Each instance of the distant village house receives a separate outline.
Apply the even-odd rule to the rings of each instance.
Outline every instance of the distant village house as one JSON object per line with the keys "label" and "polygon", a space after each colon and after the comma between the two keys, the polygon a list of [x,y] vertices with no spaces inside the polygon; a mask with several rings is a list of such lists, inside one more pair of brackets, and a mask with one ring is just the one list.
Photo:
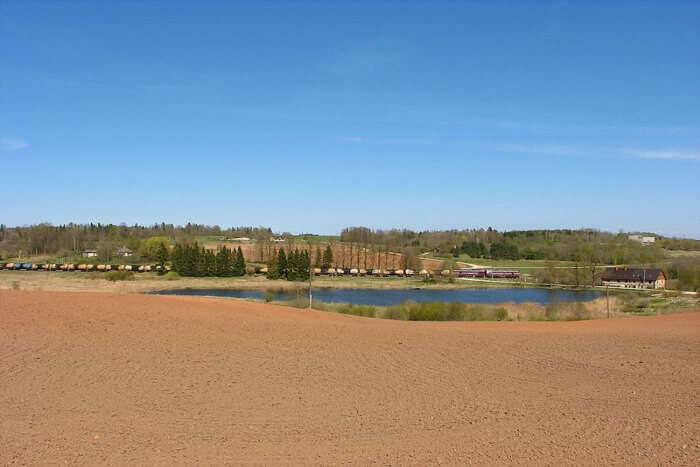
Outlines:
{"label": "distant village house", "polygon": [[97,250],[93,249],[86,249],[82,251],[82,256],[87,258],[92,257],[97,257],[98,255]]}
{"label": "distant village house", "polygon": [[666,277],[663,271],[659,269],[647,268],[631,268],[627,269],[607,269],[601,277],[603,285],[612,287],[627,288],[665,289],[666,281]]}
{"label": "distant village house", "polygon": [[121,257],[128,257],[133,256],[133,251],[125,246],[123,246],[117,250],[117,255]]}
{"label": "distant village house", "polygon": [[636,241],[643,244],[651,244],[655,243],[655,237],[651,236],[646,236],[638,235],[632,234],[634,235],[628,235],[628,239],[634,241]]}

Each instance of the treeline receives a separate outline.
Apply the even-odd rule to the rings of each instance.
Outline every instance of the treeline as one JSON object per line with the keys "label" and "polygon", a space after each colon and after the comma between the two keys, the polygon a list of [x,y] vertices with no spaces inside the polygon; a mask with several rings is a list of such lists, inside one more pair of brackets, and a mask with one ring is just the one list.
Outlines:
{"label": "treeline", "polygon": [[233,227],[225,229],[216,225],[212,226],[191,223],[181,226],[164,223],[149,225],[103,224],[99,223],[81,224],[70,223],[56,226],[48,223],[41,223],[36,225],[12,227],[0,224],[0,258],[9,257],[43,255],[66,257],[78,254],[85,249],[96,249],[101,260],[107,261],[115,254],[118,248],[125,246],[133,251],[135,255],[150,258],[146,241],[152,237],[164,237],[171,243],[193,243],[197,236],[246,237],[257,239],[269,239],[272,234],[272,229],[264,227]]}
{"label": "treeline", "polygon": [[268,271],[267,278],[272,280],[281,279],[285,279],[291,281],[303,281],[309,278],[311,271],[311,260],[309,250],[304,250],[294,249],[287,254],[281,249],[273,254],[267,264]]}
{"label": "treeline", "polygon": [[581,261],[585,258],[598,262],[609,264],[640,264],[657,262],[664,258],[663,246],[700,250],[700,240],[668,239],[655,235],[659,239],[654,245],[644,245],[629,239],[627,233],[614,233],[591,229],[570,229],[515,231],[500,232],[490,227],[486,229],[475,229],[416,232],[404,229],[374,230],[364,227],[349,227],[341,231],[341,241],[356,243],[360,245],[373,245],[374,249],[398,252],[406,254],[417,251],[426,252],[445,257],[465,254],[473,258],[512,259],[531,259],[565,261]]}
{"label": "treeline", "polygon": [[226,277],[243,276],[246,272],[246,266],[244,257],[241,248],[235,249],[231,249],[224,247],[220,248],[217,252],[201,247],[195,242],[194,244],[176,244],[170,255],[172,264],[173,270],[184,276],[191,276],[202,277],[209,276]]}

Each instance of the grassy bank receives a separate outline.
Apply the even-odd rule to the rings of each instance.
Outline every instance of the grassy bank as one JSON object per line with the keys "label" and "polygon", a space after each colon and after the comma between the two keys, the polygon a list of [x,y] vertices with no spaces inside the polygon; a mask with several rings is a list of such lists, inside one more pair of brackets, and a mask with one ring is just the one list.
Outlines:
{"label": "grassy bank", "polygon": [[[454,302],[428,302],[424,303],[406,302],[398,305],[386,306],[359,305],[315,302],[313,308],[317,310],[374,318],[413,321],[573,321],[637,315],[655,315],[700,310],[698,300],[694,298],[661,296],[661,297],[628,296],[624,298],[610,297],[610,314],[608,315],[608,303],[604,297],[588,302],[553,303],[545,306],[533,303],[469,304]],[[303,308],[308,307],[308,302],[304,297],[282,304]]]}

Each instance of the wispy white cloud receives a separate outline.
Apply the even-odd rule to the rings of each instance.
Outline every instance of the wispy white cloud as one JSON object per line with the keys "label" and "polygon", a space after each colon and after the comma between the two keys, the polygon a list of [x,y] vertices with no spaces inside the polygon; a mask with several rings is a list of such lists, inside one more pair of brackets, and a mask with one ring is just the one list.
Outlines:
{"label": "wispy white cloud", "polygon": [[651,159],[674,160],[700,160],[700,152],[687,152],[672,150],[649,150],[627,149],[623,149],[622,152],[627,155],[640,158]]}
{"label": "wispy white cloud", "polygon": [[440,144],[456,146],[471,150],[490,151],[564,157],[623,158],[631,157],[644,159],[671,160],[700,160],[700,151],[681,151],[670,149],[664,150],[641,149],[618,146],[598,146],[574,143],[552,144],[539,142],[529,143],[506,141],[498,141],[452,140],[445,138],[441,139],[422,137],[407,138],[351,136],[338,138],[341,142],[357,144],[382,145],[433,145]]}
{"label": "wispy white cloud", "polygon": [[340,141],[348,143],[365,144],[395,145],[409,145],[414,144],[418,145],[433,144],[432,140],[428,138],[395,138],[391,137],[387,138],[379,138],[359,136],[352,136],[350,137],[341,137]]}
{"label": "wispy white cloud", "polygon": [[6,137],[2,137],[0,140],[0,149],[4,150],[11,151],[22,149],[27,147],[30,145],[26,141],[19,139]]}

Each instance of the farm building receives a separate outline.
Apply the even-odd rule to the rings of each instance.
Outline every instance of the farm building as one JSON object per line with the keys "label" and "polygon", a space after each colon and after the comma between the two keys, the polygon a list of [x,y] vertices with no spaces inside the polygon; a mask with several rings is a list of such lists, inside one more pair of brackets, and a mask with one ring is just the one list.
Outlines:
{"label": "farm building", "polygon": [[117,250],[117,255],[121,257],[128,257],[133,256],[133,251],[125,246],[123,246]]}
{"label": "farm building", "polygon": [[663,271],[659,269],[641,268],[632,268],[628,269],[609,269],[604,272],[601,279],[604,285],[613,287],[630,288],[641,288],[664,289],[666,282],[666,277]]}
{"label": "farm building", "polygon": [[632,234],[634,235],[628,235],[628,239],[634,241],[647,245],[650,244],[655,243],[655,238],[654,236],[650,236],[636,235]]}
{"label": "farm building", "polygon": [[81,252],[82,256],[87,258],[92,257],[97,257],[97,250],[93,249],[86,249]]}

